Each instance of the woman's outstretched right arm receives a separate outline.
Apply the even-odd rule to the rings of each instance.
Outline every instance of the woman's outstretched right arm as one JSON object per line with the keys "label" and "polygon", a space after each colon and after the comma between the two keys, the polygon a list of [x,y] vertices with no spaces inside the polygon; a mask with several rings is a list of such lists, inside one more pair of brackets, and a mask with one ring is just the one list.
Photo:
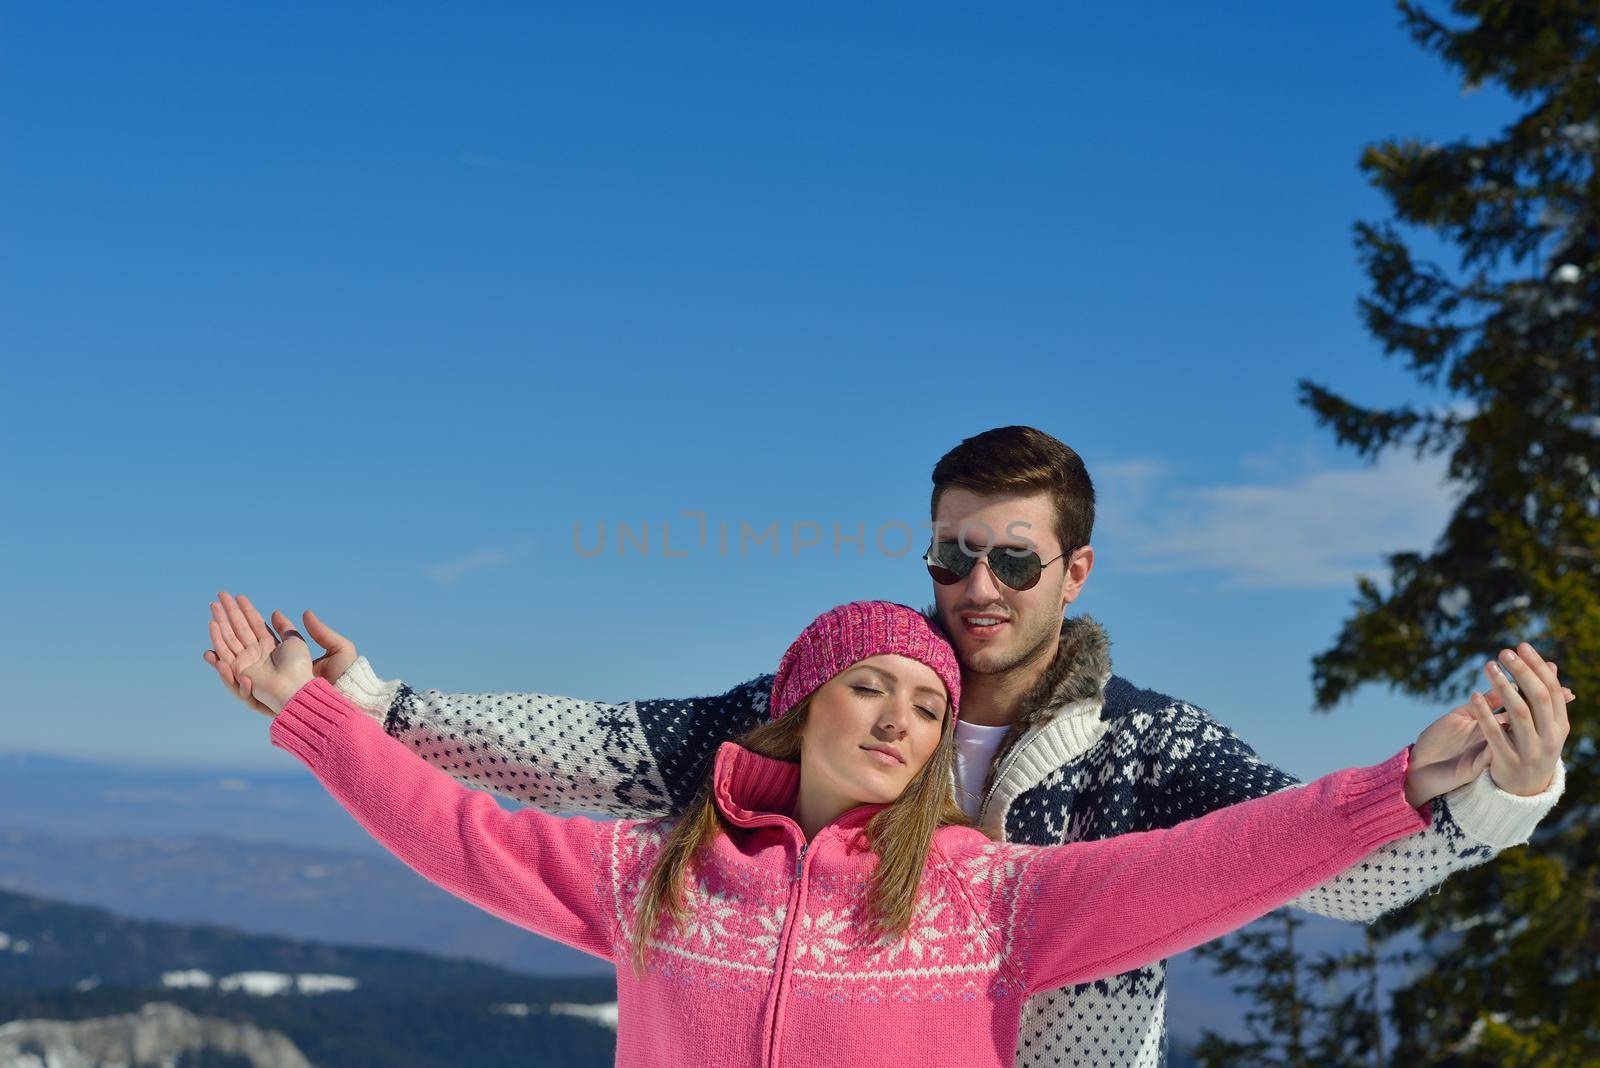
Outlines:
{"label": "woman's outstretched right arm", "polygon": [[328,791],[372,836],[412,869],[449,892],[509,922],[604,959],[615,960],[617,922],[610,880],[603,877],[611,836],[619,832],[617,824],[578,817],[564,818],[529,809],[505,811],[488,794],[465,787],[397,741],[323,679],[314,679],[299,688],[271,722],[270,741],[301,759]]}

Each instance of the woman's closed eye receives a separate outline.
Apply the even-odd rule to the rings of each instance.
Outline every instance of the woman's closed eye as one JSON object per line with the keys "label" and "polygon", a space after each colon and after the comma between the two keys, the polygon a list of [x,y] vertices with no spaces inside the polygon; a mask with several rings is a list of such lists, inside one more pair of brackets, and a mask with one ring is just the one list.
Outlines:
{"label": "woman's closed eye", "polygon": [[[852,686],[852,689],[861,693],[875,695],[882,695],[883,692],[874,688],[858,684]],[[918,711],[924,715],[928,719],[936,720],[940,718],[940,713],[936,710],[921,706],[917,706]]]}

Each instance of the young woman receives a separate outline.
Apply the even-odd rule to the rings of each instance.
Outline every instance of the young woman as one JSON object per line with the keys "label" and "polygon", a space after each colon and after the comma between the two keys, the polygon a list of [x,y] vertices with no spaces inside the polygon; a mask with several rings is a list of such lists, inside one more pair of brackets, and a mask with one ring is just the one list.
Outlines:
{"label": "young woman", "polygon": [[[1451,761],[1410,768],[1410,746],[1379,764],[1346,770],[1161,831],[1044,848],[999,844],[968,825],[949,787],[961,678],[953,650],[912,607],[878,601],[841,605],[814,619],[782,656],[771,693],[769,722],[719,749],[698,801],[680,818],[639,822],[561,818],[529,809],[511,812],[428,764],[313,673],[308,648],[295,631],[279,637],[254,618],[245,634],[223,622],[217,652],[273,712],[271,743],[296,755],[372,835],[422,876],[508,921],[618,964],[618,1065],[1012,1065],[1021,1006],[1031,994],[1119,973],[1196,946],[1256,919],[1391,841],[1427,826],[1426,800],[1471,780],[1509,745],[1481,694],[1471,704],[1480,729]],[[1557,684],[1523,664],[1518,681]]]}

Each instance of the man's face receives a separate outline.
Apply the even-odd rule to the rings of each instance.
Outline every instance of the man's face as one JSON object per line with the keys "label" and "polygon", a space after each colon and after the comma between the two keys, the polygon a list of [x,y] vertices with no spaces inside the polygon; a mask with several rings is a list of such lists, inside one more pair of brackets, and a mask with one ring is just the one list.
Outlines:
{"label": "man's face", "polygon": [[[968,576],[951,585],[933,584],[939,618],[951,636],[964,670],[980,674],[999,674],[1040,657],[1052,648],[1059,634],[1064,606],[1075,597],[1087,572],[1080,560],[1077,577],[1068,569],[1076,557],[1093,553],[1086,548],[1045,566],[1036,585],[1027,590],[1014,590],[998,581],[985,559],[978,559]],[[1046,562],[1063,553],[1055,528],[1054,508],[1048,496],[981,496],[965,489],[953,488],[941,495],[935,517],[935,538],[952,542],[964,536],[965,545],[976,554],[995,546],[1033,549]]]}

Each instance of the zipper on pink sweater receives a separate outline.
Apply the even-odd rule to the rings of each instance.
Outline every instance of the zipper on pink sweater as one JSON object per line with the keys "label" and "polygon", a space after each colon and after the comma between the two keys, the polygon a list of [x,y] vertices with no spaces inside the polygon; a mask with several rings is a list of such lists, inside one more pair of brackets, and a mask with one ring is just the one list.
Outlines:
{"label": "zipper on pink sweater", "polygon": [[781,939],[775,976],[776,986],[771,1017],[771,1029],[768,1035],[766,1065],[770,1068],[777,1066],[778,1038],[785,1005],[785,998],[788,976],[790,951],[795,932],[798,928],[804,899],[803,866],[810,842],[805,840],[798,854],[795,871],[795,891],[791,898]]}

